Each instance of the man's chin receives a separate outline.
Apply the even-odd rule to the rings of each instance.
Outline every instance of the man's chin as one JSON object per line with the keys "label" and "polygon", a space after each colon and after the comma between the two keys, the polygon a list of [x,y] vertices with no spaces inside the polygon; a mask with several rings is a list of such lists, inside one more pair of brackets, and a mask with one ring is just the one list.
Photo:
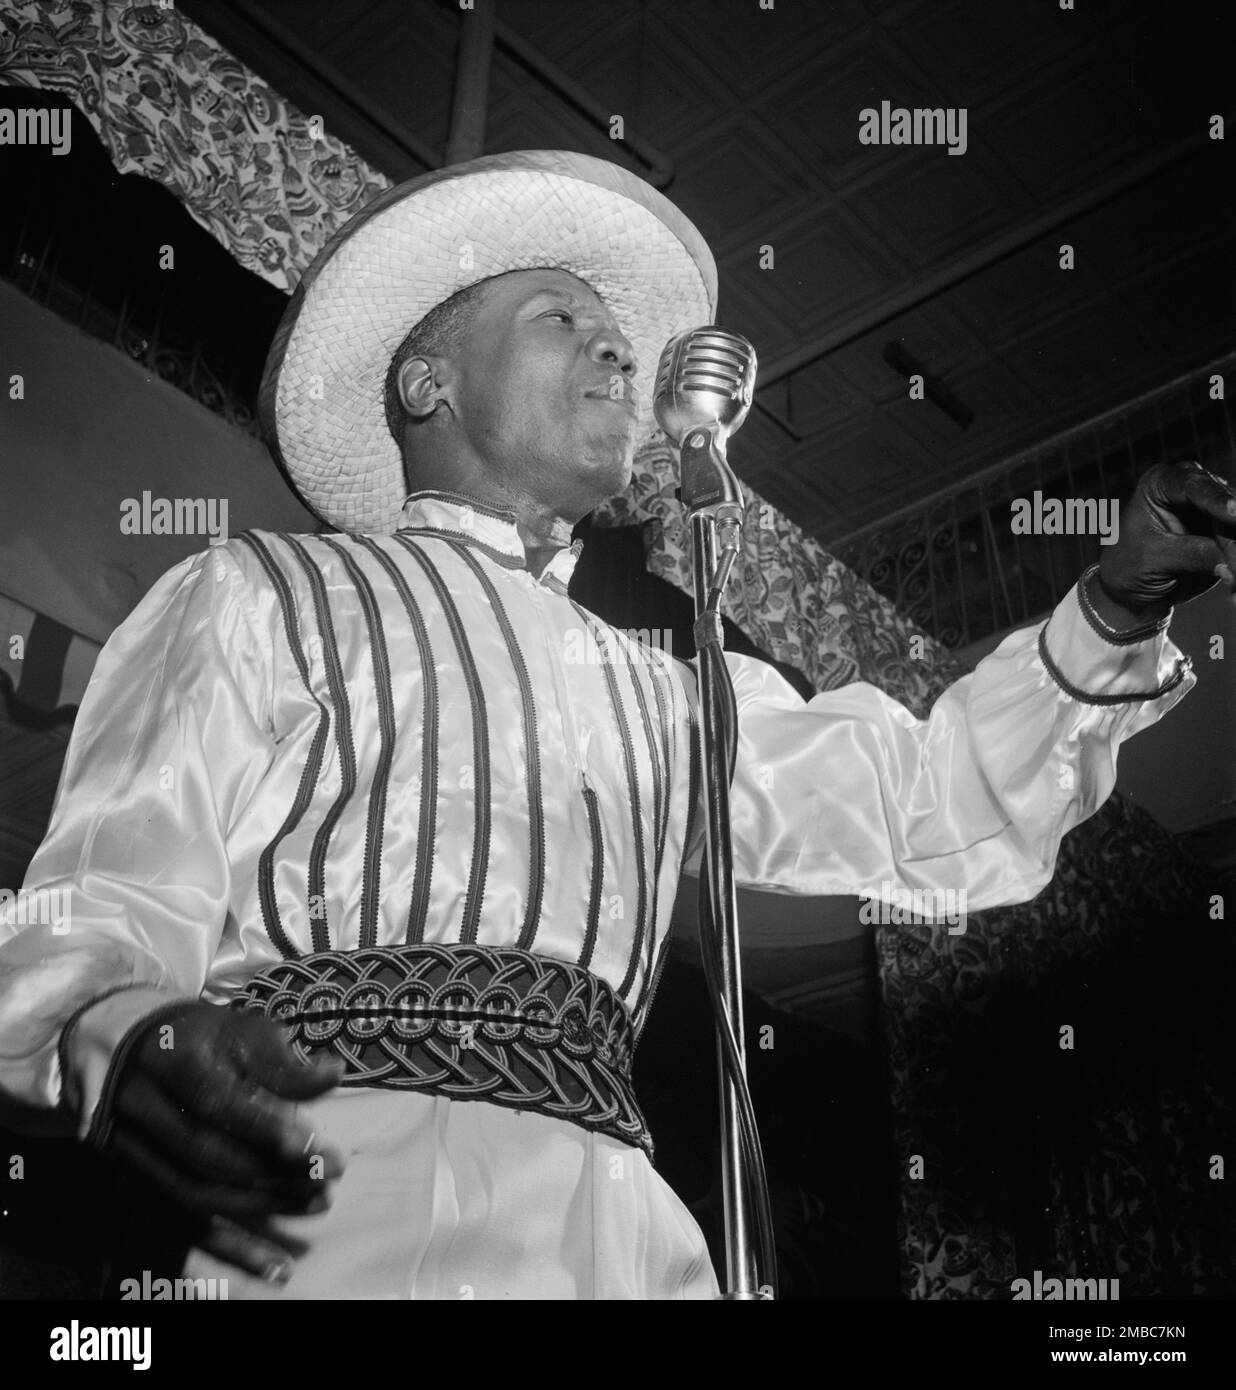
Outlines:
{"label": "man's chin", "polygon": [[597,506],[625,492],[629,487],[633,474],[633,451],[619,459],[593,460],[586,474],[589,490],[595,499],[592,506]]}

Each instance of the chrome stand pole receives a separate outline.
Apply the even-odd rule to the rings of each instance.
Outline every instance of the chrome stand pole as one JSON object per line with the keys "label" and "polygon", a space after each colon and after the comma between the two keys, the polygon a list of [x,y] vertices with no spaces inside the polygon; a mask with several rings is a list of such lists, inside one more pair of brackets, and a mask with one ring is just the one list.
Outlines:
{"label": "chrome stand pole", "polygon": [[[737,907],[733,868],[730,817],[728,752],[720,722],[712,661],[722,659],[719,654],[699,657],[700,714],[698,732],[706,807],[706,838],[723,1007],[736,1040],[744,1076],[746,1069]],[[738,1300],[761,1299],[752,1234],[753,1222],[746,1158],[742,1143],[735,1086],[730,1080],[719,1041],[718,1056],[727,1288],[724,1298]],[[696,512],[691,519],[693,543],[693,580],[697,621],[707,606],[709,589],[717,570],[716,520],[712,514]]]}

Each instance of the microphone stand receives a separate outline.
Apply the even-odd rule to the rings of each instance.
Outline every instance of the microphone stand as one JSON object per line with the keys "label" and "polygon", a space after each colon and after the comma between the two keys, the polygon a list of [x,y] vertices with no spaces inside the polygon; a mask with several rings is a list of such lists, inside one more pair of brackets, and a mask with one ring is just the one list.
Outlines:
{"label": "microphone stand", "polygon": [[[763,1166],[747,1094],[741,974],[730,818],[730,738],[737,735],[726,726],[725,709],[734,703],[729,674],[724,665],[720,599],[739,549],[744,510],[741,491],[723,453],[724,435],[715,425],[688,429],[681,445],[681,496],[690,516],[700,714],[698,735],[706,808],[706,848],[703,885],[707,888],[708,911],[701,891],[701,946],[717,1012],[718,1058],[722,1152],[722,1178],[728,1291],[721,1296],[728,1300],[756,1300],[771,1297],[776,1263],[765,1270],[766,1286],[759,1287],[752,1206],[753,1182],[759,1183],[767,1221]],[[744,1104],[754,1143],[750,1152],[742,1131]],[[771,1228],[766,1230],[765,1261],[771,1251]]]}

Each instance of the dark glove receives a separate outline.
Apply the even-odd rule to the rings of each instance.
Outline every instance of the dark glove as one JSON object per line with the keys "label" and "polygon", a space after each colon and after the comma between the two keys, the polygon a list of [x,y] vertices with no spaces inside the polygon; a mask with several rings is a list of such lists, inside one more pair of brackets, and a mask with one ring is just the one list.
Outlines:
{"label": "dark glove", "polygon": [[289,1249],[260,1231],[271,1214],[310,1214],[329,1206],[328,1181],[342,1174],[344,1161],[337,1151],[314,1146],[313,1130],[297,1118],[295,1103],[320,1096],[340,1081],[343,1065],[335,1060],[301,1064],[280,1028],[268,1018],[193,1002],[157,1018],[137,1038],[116,1074],[107,1152],[154,1183],[180,1209],[202,1219],[201,1248],[253,1274],[275,1280],[287,1277]]}
{"label": "dark glove", "polygon": [[1158,620],[1175,604],[1186,602],[1222,582],[1234,593],[1233,576],[1236,571],[1236,489],[1195,462],[1155,465],[1140,477],[1134,492],[1121,510],[1118,542],[1103,549],[1098,575],[1101,588],[1109,600],[1142,620]]}

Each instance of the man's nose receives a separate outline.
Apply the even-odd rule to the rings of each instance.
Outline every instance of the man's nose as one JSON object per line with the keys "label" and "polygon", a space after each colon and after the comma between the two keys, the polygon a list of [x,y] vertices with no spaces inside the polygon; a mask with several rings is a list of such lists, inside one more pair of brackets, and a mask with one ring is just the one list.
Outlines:
{"label": "man's nose", "polygon": [[629,379],[634,377],[638,370],[638,363],[631,344],[621,332],[615,327],[599,329],[590,341],[588,351],[593,360],[614,367]]}

